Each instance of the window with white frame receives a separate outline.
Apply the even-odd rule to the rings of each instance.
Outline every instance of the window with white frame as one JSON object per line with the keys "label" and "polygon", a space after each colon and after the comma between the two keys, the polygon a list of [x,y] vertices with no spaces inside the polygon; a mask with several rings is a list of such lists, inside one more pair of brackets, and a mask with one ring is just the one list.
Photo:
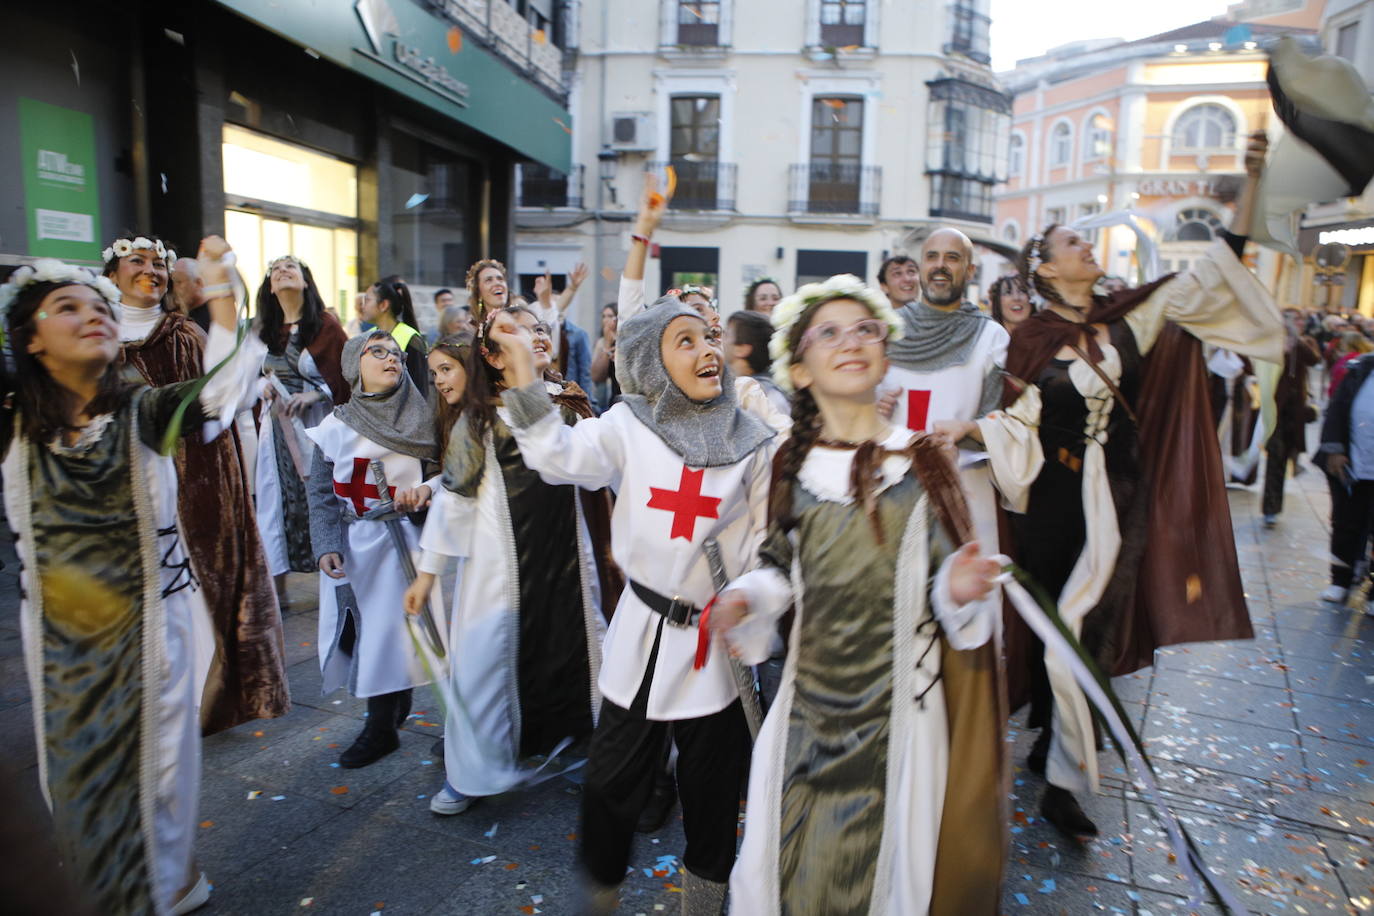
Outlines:
{"label": "window with white frame", "polygon": [[1206,103],[1191,107],[1177,119],[1172,132],[1172,145],[1174,150],[1203,150],[1234,149],[1236,142],[1237,126],[1235,117],[1228,109],[1218,104]]}
{"label": "window with white frame", "polygon": [[1052,129],[1049,145],[1049,162],[1052,167],[1061,167],[1069,164],[1072,153],[1072,129],[1067,122],[1060,122]]}
{"label": "window with white frame", "polygon": [[864,46],[867,6],[867,0],[820,0],[819,6],[820,28],[820,42],[821,46],[837,48]]}
{"label": "window with white frame", "polygon": [[1105,116],[1099,113],[1089,118],[1085,126],[1084,139],[1084,160],[1095,160],[1107,157],[1111,150],[1112,134],[1105,122]]}
{"label": "window with white frame", "polygon": [[989,33],[991,20],[985,11],[986,0],[954,0],[948,8],[950,13],[950,38],[945,47],[946,53],[957,53],[983,64],[990,63]]}
{"label": "window with white frame", "polygon": [[[1102,206],[1096,202],[1078,205],[1078,215],[1081,220],[1095,215],[1101,212]],[[1090,242],[1095,244],[1099,238],[1100,230],[1096,228],[1084,229],[1079,232],[1082,237]]]}
{"label": "window with white frame", "polygon": [[1066,208],[1062,207],[1051,207],[1046,209],[1045,214],[1046,225],[1062,225],[1066,223]]}
{"label": "window with white frame", "polygon": [[720,43],[720,23],[721,3],[717,0],[679,0],[676,5],[677,9],[677,43],[681,45],[712,47]]}
{"label": "window with white frame", "polygon": [[1358,34],[1359,22],[1353,22],[1337,28],[1334,50],[1335,55],[1343,58],[1351,62],[1355,62],[1355,55],[1358,42]]}
{"label": "window with white frame", "polygon": [[1013,222],[1009,222],[1002,228],[1002,237],[1004,241],[1014,244],[1018,243],[1020,234],[1017,224]]}
{"label": "window with white frame", "polygon": [[1023,135],[1016,133],[1011,135],[1009,142],[1008,163],[1007,172],[1008,178],[1018,178],[1023,175],[1025,163],[1025,139]]}

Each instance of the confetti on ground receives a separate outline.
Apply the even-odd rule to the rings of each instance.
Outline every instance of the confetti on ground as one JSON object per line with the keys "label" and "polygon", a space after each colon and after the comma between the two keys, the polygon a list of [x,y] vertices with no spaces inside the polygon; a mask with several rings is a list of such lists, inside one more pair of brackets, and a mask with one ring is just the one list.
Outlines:
{"label": "confetti on ground", "polygon": [[200,822],[199,826],[204,829],[207,829],[214,826],[214,822],[211,820],[205,820]]}
{"label": "confetti on ground", "polygon": [[518,868],[518,864],[514,863],[508,863],[503,867],[507,870],[514,870]]}
{"label": "confetti on ground", "polygon": [[489,830],[485,831],[483,835],[488,838],[494,838],[498,832],[499,826],[499,822],[493,824]]}
{"label": "confetti on ground", "polygon": [[1024,893],[1017,893],[1013,895],[1017,903],[1024,906],[1029,904],[1029,899]]}
{"label": "confetti on ground", "polygon": [[261,796],[262,792],[259,790],[250,790],[247,794],[247,800],[254,800]]}
{"label": "confetti on ground", "polygon": [[488,864],[496,860],[496,856],[494,855],[484,857],[471,860],[470,864],[475,865],[481,865]]}
{"label": "confetti on ground", "polygon": [[300,900],[299,907],[309,907],[313,905],[314,899],[313,897],[305,897]]}
{"label": "confetti on ground", "polygon": [[349,790],[347,786],[335,786],[330,789],[330,793],[334,795],[341,795],[348,794]]}
{"label": "confetti on ground", "polygon": [[1056,888],[1056,883],[1054,879],[1050,878],[1043,881],[1039,889],[1039,893],[1044,894],[1050,894],[1055,892]]}
{"label": "confetti on ground", "polygon": [[260,730],[253,732],[253,737],[264,737],[264,732]]}
{"label": "confetti on ground", "polygon": [[283,800],[287,797],[283,795],[278,795],[270,797],[272,801],[279,801]]}

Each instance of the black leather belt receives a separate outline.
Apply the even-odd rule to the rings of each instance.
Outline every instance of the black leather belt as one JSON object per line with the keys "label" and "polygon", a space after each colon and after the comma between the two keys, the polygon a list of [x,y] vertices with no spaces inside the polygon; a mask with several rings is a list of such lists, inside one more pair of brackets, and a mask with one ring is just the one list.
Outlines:
{"label": "black leather belt", "polygon": [[630,585],[634,593],[645,606],[666,618],[667,623],[675,627],[686,628],[694,626],[703,611],[679,596],[667,597],[631,580]]}

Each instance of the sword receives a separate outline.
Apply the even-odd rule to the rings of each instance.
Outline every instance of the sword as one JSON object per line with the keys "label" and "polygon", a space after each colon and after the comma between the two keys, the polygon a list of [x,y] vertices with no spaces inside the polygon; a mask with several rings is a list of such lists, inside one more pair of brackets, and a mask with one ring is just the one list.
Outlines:
{"label": "sword", "polygon": [[[408,582],[413,582],[417,574],[406,538],[387,481],[384,465],[380,459],[373,459],[368,464],[381,501],[380,505],[367,512],[364,518],[383,521],[399,556],[402,572]],[[445,654],[443,642],[427,601],[419,612],[420,623],[436,655],[442,659]]]}
{"label": "sword", "polygon": [[[763,716],[759,695],[759,687],[751,669],[732,656],[727,656],[730,669],[738,691],[746,720],[752,739],[756,739],[762,723]],[[714,587],[718,593],[724,590],[729,582],[719,544],[715,537],[707,537],[703,542],[702,548],[707,560]]]}

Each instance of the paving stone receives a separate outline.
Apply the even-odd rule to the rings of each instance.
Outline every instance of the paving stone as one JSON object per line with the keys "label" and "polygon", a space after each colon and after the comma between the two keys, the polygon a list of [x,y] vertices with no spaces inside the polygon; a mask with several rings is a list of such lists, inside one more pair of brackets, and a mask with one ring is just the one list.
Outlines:
{"label": "paving stone", "polygon": [[1287,689],[1240,683],[1232,680],[1164,669],[1157,673],[1150,696],[1151,707],[1181,708],[1199,714],[1262,726],[1286,719],[1292,701]]}
{"label": "paving stone", "polygon": [[[1307,912],[1344,912],[1344,888],[1315,833],[1288,829],[1271,816],[1237,812],[1225,817],[1193,813],[1179,814],[1179,821],[1198,845],[1205,862],[1211,873],[1228,882],[1242,903],[1259,912],[1296,912],[1299,905]],[[1158,891],[1187,895],[1190,885],[1184,873],[1170,857],[1171,847],[1164,831],[1138,802],[1127,802],[1135,844],[1136,884]]]}

